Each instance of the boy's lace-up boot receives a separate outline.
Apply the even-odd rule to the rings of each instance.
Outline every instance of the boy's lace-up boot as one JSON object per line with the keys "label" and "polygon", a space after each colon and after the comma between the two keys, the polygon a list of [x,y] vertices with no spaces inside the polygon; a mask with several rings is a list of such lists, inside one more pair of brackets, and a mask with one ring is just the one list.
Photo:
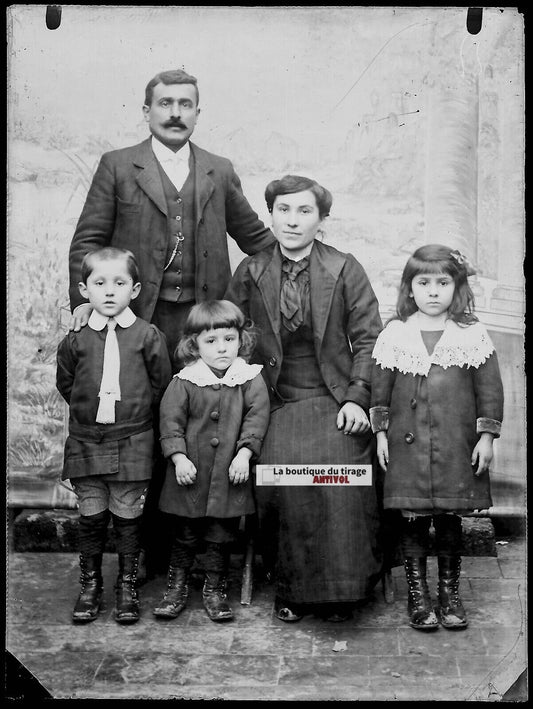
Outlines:
{"label": "boy's lace-up boot", "polygon": [[78,534],[80,554],[80,578],[81,590],[72,613],[72,620],[76,623],[85,623],[95,620],[101,605],[103,593],[102,562],[102,556],[105,546],[110,516],[108,509],[93,515],[80,515],[78,526]]}
{"label": "boy's lace-up boot", "polygon": [[119,570],[115,586],[116,603],[115,608],[114,617],[117,622],[123,624],[130,624],[138,621],[140,617],[139,604],[139,600],[137,588],[138,554],[119,554]]}
{"label": "boy's lace-up boot", "polygon": [[115,606],[114,617],[117,622],[123,624],[136,623],[140,619],[139,599],[137,587],[137,577],[139,565],[140,545],[140,517],[132,519],[119,517],[113,514],[113,524],[116,537],[116,546],[118,554],[119,569],[115,587]]}
{"label": "boy's lace-up boot", "polygon": [[102,598],[103,590],[103,580],[101,571],[102,557],[100,554],[90,556],[80,555],[80,567],[81,571],[80,578],[81,589],[72,614],[72,620],[76,623],[84,623],[92,621],[97,617]]}

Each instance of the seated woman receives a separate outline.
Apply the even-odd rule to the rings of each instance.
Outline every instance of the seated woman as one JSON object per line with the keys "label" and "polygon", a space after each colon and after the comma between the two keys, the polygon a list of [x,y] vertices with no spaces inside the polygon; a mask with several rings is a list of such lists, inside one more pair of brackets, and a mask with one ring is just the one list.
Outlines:
{"label": "seated woman", "polygon": [[[257,327],[258,339],[253,361],[261,363],[271,399],[271,419],[259,462],[263,464],[297,465],[371,464],[373,444],[367,413],[370,398],[371,352],[382,326],[377,300],[364,270],[355,258],[317,240],[332,203],[331,193],[310,178],[288,175],[267,185],[265,196],[277,243],[241,261],[224,296],[238,305]],[[268,563],[268,543],[276,538],[276,613],[278,618],[291,623],[312,612],[334,621],[349,618],[353,604],[369,596],[381,573],[381,555],[378,542],[379,512],[374,478],[370,486],[256,486],[263,561]]]}

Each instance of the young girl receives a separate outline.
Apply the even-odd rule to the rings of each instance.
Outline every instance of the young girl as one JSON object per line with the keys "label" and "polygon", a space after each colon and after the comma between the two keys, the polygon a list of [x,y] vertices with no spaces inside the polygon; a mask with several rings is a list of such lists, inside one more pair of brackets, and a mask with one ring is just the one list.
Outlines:
{"label": "young girl", "polygon": [[[397,317],[391,320],[378,338],[373,353],[375,364],[372,382],[371,425],[377,437],[377,454],[381,466],[385,471],[384,508],[400,509],[402,514],[401,546],[408,586],[408,612],[411,626],[420,630],[436,629],[440,622],[446,629],[467,627],[466,615],[458,592],[462,542],[461,514],[491,506],[489,468],[493,455],[493,439],[499,437],[503,412],[503,390],[496,353],[486,329],[473,314],[474,298],[466,277],[474,273],[463,255],[443,245],[431,244],[419,248],[408,260],[402,276],[397,307]],[[438,559],[438,617],[433,609],[426,579],[426,565],[431,519],[435,530],[435,542]]]}
{"label": "young girl", "polygon": [[57,357],[57,388],[69,405],[69,435],[66,442],[63,479],[69,479],[78,498],[81,590],[71,617],[75,623],[91,622],[97,617],[103,590],[101,567],[109,520],[113,519],[119,568],[116,584],[115,620],[120,623],[133,623],[139,619],[139,603],[137,591],[137,573],[140,548],[140,522],[153,465],[154,441],[152,407],[158,404],[171,378],[171,367],[165,337],[156,327],[137,317],[129,307],[141,290],[138,267],[132,252],[111,246],[86,254],[82,263],[79,290],[93,308],[86,328],[69,332],[59,345]]}
{"label": "young girl", "polygon": [[258,457],[269,419],[269,396],[261,374],[262,365],[246,363],[255,342],[251,327],[238,307],[227,300],[202,302],[192,308],[186,323],[184,335],[177,348],[177,356],[186,366],[173,378],[162,400],[160,410],[160,429],[163,454],[169,460],[159,504],[160,510],[172,516],[174,532],[166,592],[153,614],[161,618],[175,618],[185,607],[188,595],[188,577],[196,555],[206,547],[203,604],[210,619],[214,621],[231,620],[233,614],[226,597],[226,578],[228,570],[230,545],[236,538],[240,517],[255,512],[249,468],[251,459]]}

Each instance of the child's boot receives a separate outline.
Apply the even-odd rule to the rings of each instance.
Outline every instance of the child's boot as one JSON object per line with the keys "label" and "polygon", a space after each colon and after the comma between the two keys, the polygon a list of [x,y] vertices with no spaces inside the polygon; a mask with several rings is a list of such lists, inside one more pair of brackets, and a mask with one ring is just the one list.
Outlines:
{"label": "child's boot", "polygon": [[435,517],[436,542],[438,558],[439,581],[438,586],[439,619],[443,627],[450,629],[462,629],[467,627],[468,623],[465,610],[459,595],[459,586],[461,562],[462,530],[461,518],[457,515],[443,514]]}
{"label": "child's boot", "polygon": [[188,582],[190,573],[189,569],[170,566],[168,571],[167,588],[162,599],[158,605],[153,611],[153,615],[160,618],[167,618],[172,619],[177,617],[186,606],[189,590]]}
{"label": "child's boot", "polygon": [[227,575],[229,567],[229,552],[225,545],[212,543],[208,543],[205,565],[206,565],[205,578],[203,589],[203,601],[204,607],[210,619],[216,622],[227,621],[233,619],[233,612],[228,603],[226,590],[227,582]]}
{"label": "child's boot", "polygon": [[408,588],[408,614],[411,627],[422,630],[432,630],[437,629],[439,624],[432,604],[426,577],[427,565],[427,558],[429,547],[429,528],[432,517],[422,516],[411,519],[403,518],[402,523],[403,527],[401,545]]}
{"label": "child's boot", "polygon": [[72,614],[72,620],[76,623],[83,623],[93,621],[97,617],[100,607],[103,591],[103,580],[101,572],[102,554],[90,556],[80,555],[80,579],[81,589]]}
{"label": "child's boot", "polygon": [[130,519],[123,518],[113,515],[113,522],[115,531],[119,565],[119,569],[115,587],[116,600],[115,605],[114,617],[117,622],[123,624],[136,623],[140,619],[139,602],[137,587],[137,576],[140,550],[139,537],[139,522],[140,518]]}
{"label": "child's boot", "polygon": [[176,618],[186,606],[189,592],[189,583],[190,571],[193,565],[196,554],[194,549],[184,546],[180,541],[176,540],[172,546],[170,557],[170,563],[167,580],[167,587],[162,599],[156,608],[154,608],[153,613],[156,617],[163,618]]}
{"label": "child's boot", "polygon": [[89,516],[80,516],[79,527],[80,567],[81,571],[80,578],[81,590],[72,613],[72,620],[76,623],[84,623],[94,621],[100,608],[103,592],[103,581],[101,569],[102,561],[102,554],[105,544],[109,519],[109,514],[107,510],[103,512]]}

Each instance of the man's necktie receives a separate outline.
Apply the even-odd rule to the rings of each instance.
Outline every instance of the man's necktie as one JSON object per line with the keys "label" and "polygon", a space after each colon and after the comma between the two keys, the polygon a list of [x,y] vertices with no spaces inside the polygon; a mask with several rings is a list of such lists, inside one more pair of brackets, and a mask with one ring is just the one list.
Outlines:
{"label": "man's necktie", "polygon": [[296,262],[291,260],[284,260],[282,264],[282,269],[286,276],[282,284],[280,295],[280,310],[285,328],[291,332],[296,331],[303,322],[303,307],[301,299],[301,290],[296,280],[299,274],[308,267],[308,257]]}
{"label": "man's necktie", "polygon": [[113,318],[109,318],[107,325],[107,331],[104,349],[103,371],[99,395],[100,401],[96,417],[96,422],[104,424],[115,423],[115,402],[120,401],[121,397],[119,380],[120,366],[120,359],[118,342],[115,330],[117,323]]}
{"label": "man's necktie", "polygon": [[182,189],[189,173],[189,163],[176,157],[173,159],[169,159],[162,163],[163,168],[178,192]]}

